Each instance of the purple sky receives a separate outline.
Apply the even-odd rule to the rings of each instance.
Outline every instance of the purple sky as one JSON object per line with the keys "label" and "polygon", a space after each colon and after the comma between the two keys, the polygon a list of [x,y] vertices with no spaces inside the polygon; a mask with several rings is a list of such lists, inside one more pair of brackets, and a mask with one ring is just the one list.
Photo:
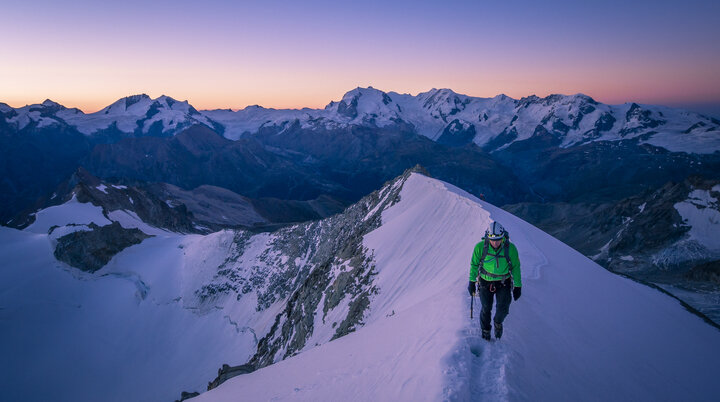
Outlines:
{"label": "purple sky", "polygon": [[94,1],[5,1],[0,16],[0,34],[5,39],[0,74],[0,101],[15,107],[48,99],[93,112],[123,96],[140,93],[186,99],[199,108],[240,108],[254,103],[269,107],[321,107],[357,86],[414,94],[434,88],[449,88],[468,95],[489,97],[502,93],[512,96],[585,93],[604,103],[638,102],[683,107],[720,116],[720,1],[615,1],[591,2],[567,1],[292,1],[129,1],[111,3]]}

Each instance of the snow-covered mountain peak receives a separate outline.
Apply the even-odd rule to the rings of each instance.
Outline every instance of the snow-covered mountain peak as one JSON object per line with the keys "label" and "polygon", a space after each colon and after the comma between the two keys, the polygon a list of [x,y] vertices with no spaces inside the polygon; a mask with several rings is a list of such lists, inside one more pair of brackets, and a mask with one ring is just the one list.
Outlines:
{"label": "snow-covered mountain peak", "polygon": [[57,111],[67,109],[66,107],[49,99],[47,99],[41,103],[28,105],[17,109],[26,112],[41,112],[47,115],[51,114]]}
{"label": "snow-covered mountain peak", "polygon": [[98,114],[113,115],[127,114],[140,115],[146,112],[153,100],[146,94],[140,94],[136,95],[133,95],[121,98],[97,112]]}
{"label": "snow-covered mountain peak", "polygon": [[171,97],[164,95],[154,99],[145,93],[122,98],[95,113],[80,115],[61,112],[59,116],[85,134],[89,135],[113,127],[123,133],[139,135],[153,134],[158,135],[166,135],[175,134],[184,128],[197,124],[213,127],[213,123],[204,115],[200,113],[187,101],[178,101]]}
{"label": "snow-covered mountain peak", "polygon": [[64,106],[49,99],[45,99],[41,104],[42,106],[47,107],[62,109],[66,109],[65,108]]}
{"label": "snow-covered mountain peak", "polygon": [[68,109],[64,106],[47,99],[39,104],[33,104],[14,109],[3,111],[3,113],[7,113],[6,122],[20,130],[25,129],[29,125],[41,128],[53,126],[58,126],[62,124],[62,119],[57,118],[57,113],[65,113],[76,114],[80,111],[77,109]]}
{"label": "snow-covered mountain peak", "polygon": [[387,105],[393,102],[392,100],[386,92],[376,89],[371,86],[370,87],[364,88],[358,87],[348,92],[344,95],[339,103],[343,103],[349,106],[351,105],[355,105],[368,110],[377,109],[378,104]]}
{"label": "snow-covered mountain peak", "polygon": [[341,100],[347,103],[351,102],[355,99],[363,96],[376,99],[380,98],[382,100],[383,96],[388,94],[371,86],[370,86],[366,88],[358,87],[347,92],[343,96]]}
{"label": "snow-covered mountain peak", "polygon": [[434,90],[419,94],[418,99],[422,102],[423,108],[431,110],[444,107],[443,104],[452,105],[451,107],[456,107],[459,105],[463,106],[469,102],[469,96],[458,94],[449,89],[432,89]]}
{"label": "snow-covered mountain peak", "polygon": [[[255,104],[257,105],[250,105],[242,109],[243,110],[251,111],[268,110],[276,110],[273,108],[266,108],[262,106]],[[231,111],[233,111],[230,109],[226,109]]]}
{"label": "snow-covered mountain peak", "polygon": [[187,100],[180,101],[166,95],[162,95],[153,101],[164,107],[172,110],[176,110],[191,114],[200,114]]}
{"label": "snow-covered mountain peak", "polygon": [[193,114],[198,113],[195,108],[191,106],[187,100],[183,101],[179,101],[167,95],[162,95],[154,99],[146,94],[139,94],[122,98],[101,110],[98,113],[109,115],[121,115],[128,114],[138,116],[145,115],[153,109],[157,111],[162,109],[180,111]]}
{"label": "snow-covered mountain peak", "polygon": [[325,111],[329,113],[324,118],[341,123],[377,125],[381,127],[390,124],[394,121],[399,119],[398,114],[400,110],[393,100],[387,93],[372,87],[364,88],[358,87],[346,93],[339,102],[332,102],[326,106]]}
{"label": "snow-covered mountain peak", "polygon": [[598,102],[594,100],[591,96],[582,93],[578,93],[570,96],[572,98],[580,100],[593,104],[597,104]]}
{"label": "snow-covered mountain peak", "polygon": [[424,92],[418,93],[417,97],[424,102],[430,99],[438,98],[439,99],[447,99],[453,97],[467,97],[467,95],[463,95],[455,92],[448,88],[432,88],[431,90]]}

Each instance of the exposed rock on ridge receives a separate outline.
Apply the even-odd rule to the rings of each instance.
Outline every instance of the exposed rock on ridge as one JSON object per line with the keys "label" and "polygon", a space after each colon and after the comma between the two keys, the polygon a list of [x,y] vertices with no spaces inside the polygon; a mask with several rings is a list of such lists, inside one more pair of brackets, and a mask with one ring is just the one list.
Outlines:
{"label": "exposed rock on ridge", "polygon": [[[284,269],[278,270],[278,274],[265,280],[261,271],[249,278],[234,274],[233,263],[240,260],[249,238],[240,231],[236,237],[237,250],[219,270],[214,285],[204,287],[199,293],[202,298],[216,297],[220,294],[235,291],[242,297],[244,283],[250,282],[267,290],[258,294],[258,309],[266,308],[276,300],[287,297],[285,308],[276,318],[271,330],[259,341],[256,354],[243,366],[224,366],[215,380],[209,384],[208,389],[212,389],[233,376],[261,368],[294,355],[313,345],[306,344],[320,330],[331,335],[325,339],[317,338],[321,342],[326,342],[350,333],[363,323],[363,318],[373,296],[379,291],[373,284],[374,270],[373,257],[362,244],[363,236],[381,225],[381,212],[399,201],[399,194],[406,179],[413,172],[425,172],[421,167],[416,167],[354,204],[342,213],[321,221],[303,224],[283,229],[275,233],[273,248],[287,257]],[[297,256],[305,256],[307,263],[297,267],[294,262]],[[322,328],[315,328],[320,321]],[[342,314],[338,320],[337,311]]]}

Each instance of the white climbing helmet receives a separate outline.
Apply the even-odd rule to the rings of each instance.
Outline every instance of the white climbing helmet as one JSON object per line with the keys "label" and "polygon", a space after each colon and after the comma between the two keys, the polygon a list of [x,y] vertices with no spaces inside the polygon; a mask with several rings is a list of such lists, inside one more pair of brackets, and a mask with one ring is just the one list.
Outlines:
{"label": "white climbing helmet", "polygon": [[504,238],[507,233],[504,228],[500,223],[496,222],[492,222],[487,230],[486,229],[485,236],[490,240],[500,240]]}

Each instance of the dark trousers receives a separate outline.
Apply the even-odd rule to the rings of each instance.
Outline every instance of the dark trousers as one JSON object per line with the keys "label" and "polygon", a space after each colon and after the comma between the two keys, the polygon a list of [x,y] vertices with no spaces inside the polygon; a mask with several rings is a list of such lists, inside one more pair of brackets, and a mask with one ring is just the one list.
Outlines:
{"label": "dark trousers", "polygon": [[[512,296],[512,283],[509,279],[503,283],[499,281],[491,282],[480,280],[479,285],[480,290],[479,292],[482,308],[480,316],[481,326],[482,330],[491,330],[491,325],[490,321],[493,304],[493,300],[497,299],[496,312],[494,318],[494,322],[502,324],[508,314]],[[494,284],[495,292],[490,291],[490,284]]]}

